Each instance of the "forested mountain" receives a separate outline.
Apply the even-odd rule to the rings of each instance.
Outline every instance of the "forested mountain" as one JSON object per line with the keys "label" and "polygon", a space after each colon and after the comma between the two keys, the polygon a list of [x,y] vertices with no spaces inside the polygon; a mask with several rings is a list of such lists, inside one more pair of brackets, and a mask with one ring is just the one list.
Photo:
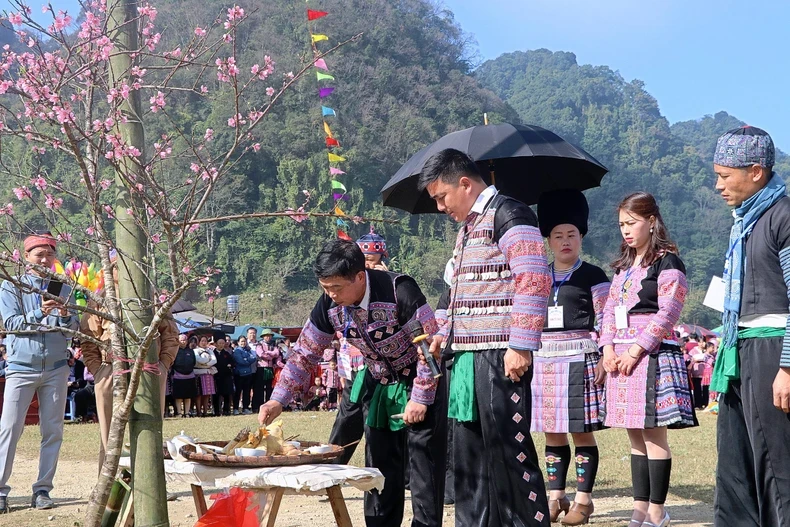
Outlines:
{"label": "forested mountain", "polygon": [[[660,113],[658,101],[647,92],[640,80],[627,81],[607,66],[578,65],[574,53],[541,50],[509,53],[484,63],[473,74],[481,85],[492,90],[517,111],[522,122],[543,126],[582,146],[610,169],[599,188],[586,192],[591,207],[590,232],[584,242],[584,251],[597,262],[609,262],[619,246],[620,238],[616,223],[616,205],[628,193],[639,190],[651,192],[656,196],[671,234],[680,247],[691,288],[684,319],[717,326],[718,314],[700,305],[712,275],[721,275],[726,241],[732,220],[728,209],[715,191],[715,177],[711,165],[716,138],[722,133],[745,123],[723,112],[694,121],[671,124]],[[790,175],[787,156],[778,151],[777,171],[786,177]]]}
{"label": "forested mountain", "polygon": [[[320,21],[320,32],[330,36],[329,46],[364,32],[358,41],[347,44],[326,58],[337,87],[330,104],[338,113],[332,127],[341,142],[351,199],[346,209],[347,214],[402,219],[398,225],[376,224],[376,230],[388,238],[394,269],[412,274],[434,299],[442,288],[441,277],[456,226],[440,215],[414,217],[382,207],[378,191],[403,162],[424,145],[450,132],[482,123],[484,111],[492,122],[518,122],[543,126],[580,145],[611,169],[600,188],[587,192],[593,216],[584,249],[593,261],[606,265],[619,245],[615,206],[631,190],[646,190],[656,194],[674,239],[680,244],[693,289],[686,314],[687,320],[716,325],[716,314],[698,305],[712,274],[721,272],[725,240],[732,219],[713,189],[715,180],[709,163],[717,134],[741,123],[724,113],[672,126],[661,114],[657,102],[638,80],[628,82],[607,66],[578,65],[572,53],[541,50],[509,53],[472,69],[470,39],[454,21],[451,13],[426,0],[325,0],[315,7],[331,13]],[[317,291],[311,271],[313,255],[322,242],[334,236],[334,221],[317,219],[297,224],[289,219],[225,222],[204,229],[205,243],[195,248],[201,259],[224,270],[220,281],[225,294],[242,294],[243,319],[278,324],[301,324]],[[211,216],[297,207],[303,202],[302,189],[312,191],[311,208],[328,212],[333,205],[315,76],[307,76],[262,124],[260,151],[245,158],[205,212]],[[264,54],[276,60],[278,73],[297,70],[312,56],[303,2],[240,2],[250,15],[237,42],[241,63],[260,62]],[[190,39],[196,26],[204,26],[223,12],[224,3],[159,0],[157,26],[162,35],[161,49],[174,49]],[[177,114],[185,131],[226,130],[230,101],[210,96],[177,98]],[[163,121],[149,113],[145,133],[153,139],[167,129]],[[0,202],[12,201],[11,183],[0,181]],[[351,225],[350,236],[357,237],[367,232],[369,225]],[[33,213],[20,203],[18,215]],[[66,203],[78,215],[81,204]],[[57,172],[59,159],[52,157],[53,170]]]}

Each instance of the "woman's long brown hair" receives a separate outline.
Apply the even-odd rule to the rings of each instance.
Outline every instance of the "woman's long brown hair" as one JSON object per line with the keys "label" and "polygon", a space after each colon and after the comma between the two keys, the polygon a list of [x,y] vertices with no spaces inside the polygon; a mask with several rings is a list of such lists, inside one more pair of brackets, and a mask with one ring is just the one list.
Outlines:
{"label": "woman's long brown hair", "polygon": [[[678,247],[670,238],[668,230],[664,222],[655,198],[651,194],[644,192],[636,192],[624,198],[617,208],[618,212],[625,211],[630,214],[639,216],[647,220],[653,217],[655,221],[651,235],[648,249],[640,263],[643,268],[651,265],[665,253],[671,253],[678,254]],[[612,268],[617,272],[631,267],[635,261],[636,249],[631,247],[623,240],[621,244],[619,257],[612,264]]]}

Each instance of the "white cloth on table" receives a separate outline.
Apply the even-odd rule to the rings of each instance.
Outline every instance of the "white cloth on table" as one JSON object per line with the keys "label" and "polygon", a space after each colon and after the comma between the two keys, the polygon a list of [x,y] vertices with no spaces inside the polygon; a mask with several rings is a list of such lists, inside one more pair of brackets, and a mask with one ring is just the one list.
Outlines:
{"label": "white cloth on table", "polygon": [[[338,485],[348,485],[363,491],[384,488],[385,479],[379,469],[330,464],[315,464],[291,466],[250,468],[232,467],[218,467],[189,462],[165,460],[165,474],[167,483],[183,483],[214,487],[239,487],[261,489],[276,487],[283,488],[294,493],[305,493],[316,492]],[[130,467],[130,459],[122,456],[119,465],[126,468]]]}

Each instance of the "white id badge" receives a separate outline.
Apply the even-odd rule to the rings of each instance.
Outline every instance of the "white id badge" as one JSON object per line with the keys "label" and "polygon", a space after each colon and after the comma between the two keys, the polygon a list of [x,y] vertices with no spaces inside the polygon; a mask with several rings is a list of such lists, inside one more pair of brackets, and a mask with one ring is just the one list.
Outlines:
{"label": "white id badge", "polygon": [[615,320],[616,330],[624,329],[628,328],[628,310],[627,306],[623,305],[619,305],[615,307]]}
{"label": "white id badge", "polygon": [[548,306],[548,329],[561,329],[564,327],[563,306]]}

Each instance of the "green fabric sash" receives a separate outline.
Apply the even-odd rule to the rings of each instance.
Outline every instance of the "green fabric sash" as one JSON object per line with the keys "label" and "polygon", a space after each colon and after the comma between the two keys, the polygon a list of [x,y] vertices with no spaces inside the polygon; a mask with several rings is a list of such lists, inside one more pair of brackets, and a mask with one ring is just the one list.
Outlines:
{"label": "green fabric sash", "polygon": [[[408,386],[404,381],[389,385],[377,384],[372,397],[366,422],[368,426],[384,429],[388,428],[393,431],[401,430],[406,426],[403,420],[393,420],[389,418],[393,415],[404,413],[408,398]],[[351,402],[356,404],[363,398],[367,390],[365,381],[366,366],[358,371],[353,383],[349,397]]]}
{"label": "green fabric sash", "polygon": [[453,418],[460,422],[476,422],[478,418],[474,387],[475,386],[474,367],[474,352],[465,351],[456,353],[452,368],[448,406],[448,418]]}
{"label": "green fabric sash", "polygon": [[739,330],[735,344],[731,346],[722,347],[718,352],[711,381],[710,390],[721,393],[727,393],[731,382],[740,378],[740,374],[738,348],[738,343],[741,339],[768,338],[784,337],[786,328],[762,327],[755,328],[747,328]]}
{"label": "green fabric sash", "polygon": [[351,402],[355,404],[360,400],[363,394],[365,386],[365,378],[367,366],[363,366],[357,373],[354,379],[349,397]]}
{"label": "green fabric sash", "polygon": [[369,427],[383,429],[388,428],[393,431],[397,431],[407,427],[402,419],[394,420],[390,418],[393,415],[404,413],[408,400],[408,385],[402,380],[392,384],[377,384],[372,397],[366,423]]}

